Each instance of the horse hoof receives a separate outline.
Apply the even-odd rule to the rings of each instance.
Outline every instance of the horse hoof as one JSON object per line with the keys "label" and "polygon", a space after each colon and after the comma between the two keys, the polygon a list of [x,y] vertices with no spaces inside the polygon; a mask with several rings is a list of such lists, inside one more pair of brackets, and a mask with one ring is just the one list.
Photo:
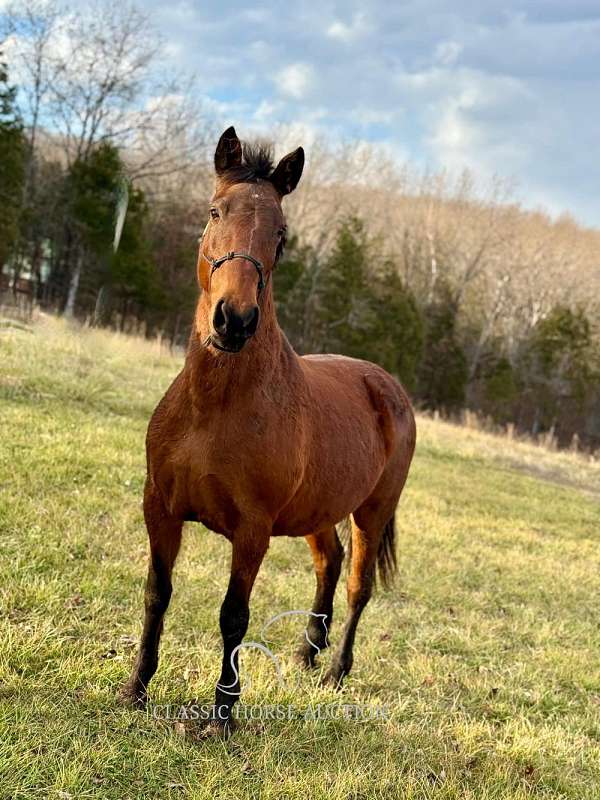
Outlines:
{"label": "horse hoof", "polygon": [[347,673],[344,671],[331,668],[324,676],[321,681],[321,685],[325,687],[331,687],[338,691],[342,690],[343,681]]}
{"label": "horse hoof", "polygon": [[294,655],[294,660],[303,668],[308,670],[316,668],[316,655],[312,649],[309,651],[303,648],[299,648]]}
{"label": "horse hoof", "polygon": [[201,731],[199,735],[199,739],[217,739],[226,740],[231,736],[235,729],[235,724],[233,719],[229,719],[224,721],[219,719],[211,719]]}
{"label": "horse hoof", "polygon": [[117,697],[120,704],[130,708],[142,710],[146,707],[147,701],[147,696],[145,692],[138,691],[126,683],[118,693]]}

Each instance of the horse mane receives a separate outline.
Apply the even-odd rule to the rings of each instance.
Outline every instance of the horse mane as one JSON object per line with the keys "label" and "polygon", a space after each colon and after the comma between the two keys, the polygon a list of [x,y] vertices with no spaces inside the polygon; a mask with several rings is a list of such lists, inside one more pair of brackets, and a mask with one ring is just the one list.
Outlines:
{"label": "horse mane", "polygon": [[273,148],[271,143],[262,141],[242,143],[242,163],[238,166],[232,167],[219,176],[221,180],[231,183],[242,183],[255,182],[260,179],[268,180],[274,170],[273,159]]}

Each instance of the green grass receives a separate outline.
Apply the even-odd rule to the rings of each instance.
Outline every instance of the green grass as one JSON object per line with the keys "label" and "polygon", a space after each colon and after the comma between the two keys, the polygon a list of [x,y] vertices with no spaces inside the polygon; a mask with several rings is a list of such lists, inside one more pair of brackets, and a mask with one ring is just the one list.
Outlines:
{"label": "green grass", "polygon": [[[170,722],[119,707],[115,691],[127,675],[140,629],[147,546],[140,505],[144,473],[144,433],[149,414],[180,365],[158,345],[103,332],[73,329],[54,319],[43,319],[29,329],[6,326],[0,330],[0,798],[311,798],[550,798],[597,799],[600,794],[600,468],[598,462],[420,418],[416,457],[398,513],[400,574],[395,590],[375,596],[364,615],[357,639],[354,670],[341,697],[345,702],[390,707],[388,721],[286,720],[244,722],[230,741],[197,741]],[[174,579],[175,589],[163,640],[161,665],[150,690],[155,704],[211,699],[220,661],[218,612],[228,576],[229,543],[197,526],[188,525]],[[257,639],[262,624],[279,611],[309,607],[313,591],[311,560],[304,541],[274,540],[254,590],[249,638]],[[299,619],[283,622],[272,637],[290,680],[288,689],[280,689],[268,660],[253,651],[243,654],[243,671],[253,682],[243,697],[244,704],[293,704],[299,708],[338,701],[336,693],[319,687],[319,674],[300,674],[297,687],[292,653],[303,624]],[[346,600],[341,582],[332,637],[335,643]]]}

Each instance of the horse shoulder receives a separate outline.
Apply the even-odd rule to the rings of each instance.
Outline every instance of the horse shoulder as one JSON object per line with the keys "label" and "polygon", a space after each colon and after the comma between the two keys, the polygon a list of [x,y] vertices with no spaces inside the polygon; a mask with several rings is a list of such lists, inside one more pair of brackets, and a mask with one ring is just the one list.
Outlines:
{"label": "horse shoulder", "polygon": [[155,408],[148,424],[146,439],[146,446],[149,453],[156,449],[161,449],[161,445],[172,440],[174,433],[182,427],[183,418],[182,407],[184,401],[185,387],[185,376],[183,370],[175,378]]}
{"label": "horse shoulder", "polygon": [[149,485],[159,492],[167,508],[177,504],[175,494],[181,494],[175,488],[184,482],[177,476],[182,470],[181,458],[182,452],[181,445],[188,435],[189,423],[189,413],[186,413],[186,379],[183,371],[177,375],[156,407],[149,421],[146,437],[146,450]]}

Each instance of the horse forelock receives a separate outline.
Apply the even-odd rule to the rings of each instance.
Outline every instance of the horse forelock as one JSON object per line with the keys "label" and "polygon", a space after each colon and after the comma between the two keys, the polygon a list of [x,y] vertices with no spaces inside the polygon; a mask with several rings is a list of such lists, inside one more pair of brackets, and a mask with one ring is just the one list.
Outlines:
{"label": "horse forelock", "polygon": [[219,175],[219,180],[227,184],[255,182],[259,180],[268,180],[273,172],[274,168],[273,159],[273,147],[270,142],[244,142],[242,146],[242,164],[232,167]]}

